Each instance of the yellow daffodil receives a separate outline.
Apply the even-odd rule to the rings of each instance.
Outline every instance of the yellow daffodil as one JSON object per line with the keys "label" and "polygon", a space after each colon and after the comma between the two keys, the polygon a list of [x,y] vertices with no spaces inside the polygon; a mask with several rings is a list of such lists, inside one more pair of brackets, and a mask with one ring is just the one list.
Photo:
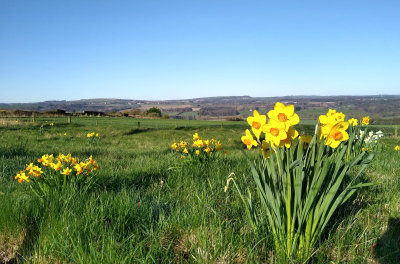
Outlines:
{"label": "yellow daffodil", "polygon": [[352,118],[348,120],[349,124],[353,126],[353,127],[358,125],[358,120],[354,118]]}
{"label": "yellow daffodil", "polygon": [[197,141],[196,139],[193,143],[193,146],[198,148],[202,148],[204,145],[204,144],[203,140],[199,139]]}
{"label": "yellow daffodil", "polygon": [[270,142],[274,145],[279,146],[281,141],[286,139],[287,138],[286,127],[285,122],[277,121],[274,119],[270,119],[268,123],[269,124],[264,125],[263,130],[265,134],[265,139],[268,143]]}
{"label": "yellow daffodil", "polygon": [[46,154],[44,155],[36,161],[38,161],[38,162],[43,164],[45,166],[49,166],[50,164],[51,162],[52,164],[53,158],[53,154],[50,155]]}
{"label": "yellow daffodil", "polygon": [[184,148],[183,153],[188,154],[188,152],[187,148]]}
{"label": "yellow daffodil", "polygon": [[50,126],[54,126],[54,125],[53,121],[51,124],[50,122]]}
{"label": "yellow daffodil", "polygon": [[76,169],[76,174],[79,175],[83,172],[83,167],[81,163],[80,164],[76,164],[74,167],[75,171]]}
{"label": "yellow daffodil", "polygon": [[274,109],[268,112],[268,116],[269,118],[282,123],[285,125],[285,131],[287,132],[291,126],[298,124],[300,120],[298,115],[294,112],[294,105],[286,105],[286,107],[283,103],[279,102],[278,101],[275,105]]}
{"label": "yellow daffodil", "polygon": [[325,140],[325,145],[327,145],[331,147],[331,148],[335,148],[339,146],[340,142],[345,141],[349,139],[349,135],[346,131],[350,123],[346,122],[340,122],[332,126],[330,131]]}
{"label": "yellow daffodil", "polygon": [[59,160],[57,163],[52,163],[51,162],[50,167],[56,171],[58,171],[62,168],[62,164]]}
{"label": "yellow daffodil", "polygon": [[247,128],[246,130],[246,135],[241,137],[241,141],[246,145],[249,150],[254,146],[254,147],[258,145],[258,144],[256,140],[255,141],[251,133]]}
{"label": "yellow daffodil", "polygon": [[200,137],[198,133],[195,133],[193,136],[193,141],[200,139]]}
{"label": "yellow daffodil", "polygon": [[15,180],[18,180],[19,183],[22,183],[24,181],[29,182],[29,175],[28,177],[25,173],[25,171],[20,171],[20,173],[19,173],[15,176]]}
{"label": "yellow daffodil", "polygon": [[94,136],[99,137],[99,133],[95,133],[97,134]]}
{"label": "yellow daffodil", "polygon": [[266,124],[266,116],[264,115],[260,115],[257,110],[254,110],[253,115],[254,116],[249,116],[247,119],[248,124],[251,126],[252,131],[256,137],[258,140],[260,136],[262,131],[262,127]]}
{"label": "yellow daffodil", "polygon": [[362,118],[361,126],[362,124],[362,126],[369,125],[370,119],[370,117],[368,116],[366,116]]}
{"label": "yellow daffodil", "polygon": [[201,154],[200,153],[200,150],[196,150],[195,153],[197,155]]}
{"label": "yellow daffodil", "polygon": [[171,148],[177,151],[179,150],[179,146],[178,143],[174,142],[171,146]]}
{"label": "yellow daffodil", "polygon": [[204,150],[204,152],[209,153],[210,153],[211,149],[208,147],[207,146]]}
{"label": "yellow daffodil", "polygon": [[395,151],[399,151],[400,150],[400,146],[398,145],[396,145],[394,149]]}
{"label": "yellow daffodil", "polygon": [[33,175],[35,177],[39,177],[42,173],[43,175],[43,172],[41,168],[37,166],[33,166],[31,170],[28,173],[28,175]]}
{"label": "yellow daffodil", "polygon": [[286,139],[282,140],[279,145],[279,147],[281,147],[285,146],[286,148],[290,148],[291,144],[294,139],[298,137],[299,134],[297,130],[296,131],[292,125],[288,130]]}
{"label": "yellow daffodil", "polygon": [[220,142],[218,141],[215,146],[215,148],[218,152],[219,151],[222,149],[222,146]]}
{"label": "yellow daffodil", "polygon": [[32,162],[26,165],[26,171],[30,171],[34,166],[34,165]]}
{"label": "yellow daffodil", "polygon": [[70,175],[70,174],[72,171],[73,170],[68,167],[64,169],[61,173],[61,174],[66,175]]}

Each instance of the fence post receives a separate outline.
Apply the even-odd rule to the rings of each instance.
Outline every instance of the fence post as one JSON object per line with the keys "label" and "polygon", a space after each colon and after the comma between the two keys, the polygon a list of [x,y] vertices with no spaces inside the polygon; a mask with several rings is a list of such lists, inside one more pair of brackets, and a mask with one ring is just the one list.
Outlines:
{"label": "fence post", "polygon": [[394,137],[396,137],[397,139],[398,135],[398,128],[399,127],[395,126],[394,133]]}
{"label": "fence post", "polygon": [[67,120],[70,125],[71,122],[71,115],[68,115],[68,120]]}
{"label": "fence post", "polygon": [[35,116],[36,118],[35,114],[36,116],[35,112],[32,112],[32,124],[34,125],[36,121]]}

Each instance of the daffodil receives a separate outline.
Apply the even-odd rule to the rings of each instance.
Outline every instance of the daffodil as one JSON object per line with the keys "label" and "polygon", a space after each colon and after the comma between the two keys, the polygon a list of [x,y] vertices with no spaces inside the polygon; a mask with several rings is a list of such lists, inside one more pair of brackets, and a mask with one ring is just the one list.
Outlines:
{"label": "daffodil", "polygon": [[34,165],[32,162],[26,165],[26,171],[30,171],[34,166]]}
{"label": "daffodil", "polygon": [[22,183],[24,181],[29,182],[29,175],[28,177],[25,173],[25,171],[20,171],[20,173],[19,173],[15,176],[15,180],[18,180],[19,183]]}
{"label": "daffodil", "polygon": [[198,133],[195,133],[193,136],[193,141],[200,139],[200,137]]}
{"label": "daffodil", "polygon": [[200,150],[196,150],[195,153],[197,155],[201,154],[200,153]]}
{"label": "daffodil", "polygon": [[52,163],[51,162],[50,167],[56,171],[58,171],[62,168],[62,164],[59,160],[57,163]]}
{"label": "daffodil", "polygon": [[331,127],[331,129],[325,140],[325,145],[327,145],[331,147],[331,148],[335,148],[339,146],[340,142],[345,141],[349,139],[349,135],[346,131],[350,123],[346,122],[339,122]]}
{"label": "daffodil", "polygon": [[270,119],[268,123],[269,124],[264,125],[263,130],[265,134],[265,141],[270,142],[274,145],[279,146],[281,141],[286,139],[287,138],[286,127],[285,122],[277,121],[274,119]]}
{"label": "daffodil", "polygon": [[204,152],[209,153],[210,153],[211,149],[208,147],[207,146],[204,150]]}
{"label": "daffodil", "polygon": [[187,148],[184,148],[183,153],[188,154],[188,152]]}
{"label": "daffodil", "polygon": [[362,124],[362,126],[369,125],[370,119],[370,117],[368,116],[366,116],[362,118],[361,126]]}
{"label": "daffodil", "polygon": [[398,145],[396,145],[394,149],[395,151],[399,151],[400,150],[400,146]]}
{"label": "daffodil", "polygon": [[76,174],[79,175],[83,172],[83,168],[82,164],[76,164],[74,167],[75,171],[76,169]]}
{"label": "daffodil", "polygon": [[220,142],[218,141],[215,146],[215,149],[218,151],[222,149],[222,146]]}
{"label": "daffodil", "polygon": [[64,169],[61,173],[61,174],[66,175],[70,175],[70,174],[72,171],[73,170],[68,167]]}
{"label": "daffodil", "polygon": [[198,139],[194,141],[193,144],[194,147],[201,148],[205,145],[204,144],[203,140],[199,139]]}
{"label": "daffodil", "polygon": [[298,115],[294,112],[294,105],[286,105],[286,107],[283,103],[279,102],[278,101],[275,105],[274,109],[269,111],[268,113],[268,117],[273,120],[283,123],[285,126],[285,131],[287,132],[291,126],[298,124],[300,120]]}
{"label": "daffodil", "polygon": [[41,168],[37,166],[33,166],[31,170],[28,173],[28,175],[33,175],[34,177],[38,177],[42,174],[43,174],[42,168]]}
{"label": "daffodil", "polygon": [[260,136],[262,131],[262,127],[266,124],[266,116],[264,115],[260,115],[257,110],[254,110],[253,115],[254,116],[249,116],[247,119],[248,124],[251,126],[252,131],[256,137],[258,140]]}
{"label": "daffodil", "polygon": [[349,124],[353,126],[353,127],[358,125],[358,120],[354,118],[352,118],[348,120]]}
{"label": "daffodil", "polygon": [[286,148],[290,148],[291,144],[294,139],[298,137],[299,134],[297,130],[296,131],[292,125],[288,130],[286,139],[280,141],[279,147],[281,147],[285,146]]}
{"label": "daffodil", "polygon": [[253,147],[252,146],[256,147],[258,144],[256,140],[255,141],[251,133],[247,128],[246,130],[246,135],[241,137],[241,141],[246,145],[249,150]]}

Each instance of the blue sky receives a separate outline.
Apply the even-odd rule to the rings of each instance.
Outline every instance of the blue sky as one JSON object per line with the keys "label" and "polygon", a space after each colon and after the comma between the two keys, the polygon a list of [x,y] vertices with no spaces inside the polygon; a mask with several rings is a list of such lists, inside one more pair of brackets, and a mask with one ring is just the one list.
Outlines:
{"label": "blue sky", "polygon": [[229,95],[271,96],[290,95],[339,95],[400,94],[400,0],[326,1],[220,1],[216,0],[154,1],[150,0],[134,1],[81,1],[1,0],[0,5],[0,102],[33,102],[47,100],[72,100],[86,98],[175,99]]}

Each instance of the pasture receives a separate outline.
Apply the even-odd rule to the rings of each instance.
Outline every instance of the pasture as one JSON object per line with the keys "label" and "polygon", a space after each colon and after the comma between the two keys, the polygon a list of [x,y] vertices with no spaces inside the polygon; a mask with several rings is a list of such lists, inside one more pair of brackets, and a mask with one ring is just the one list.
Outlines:
{"label": "pasture", "polygon": [[[248,186],[257,195],[240,138],[247,127],[246,122],[197,121],[95,117],[91,118],[72,118],[72,123],[68,124],[66,118],[38,118],[33,126],[30,118],[0,120],[0,263],[270,263],[273,258],[273,243],[266,225],[262,226],[264,232],[254,234],[247,220],[242,201],[234,187],[224,191],[228,175],[233,172],[236,182],[243,187]],[[394,151],[394,147],[400,144],[400,139],[393,136],[394,127],[371,127],[375,131],[382,129],[386,136],[380,140],[383,148],[362,176],[362,180],[377,183],[373,186],[363,189],[356,195],[335,215],[312,258],[311,263],[400,263],[400,151]],[[100,168],[95,174],[96,180],[95,186],[88,192],[82,192],[76,189],[67,189],[57,194],[46,208],[37,200],[26,183],[19,183],[13,179],[15,174],[30,162],[46,154],[70,153],[83,159],[93,155]],[[220,153],[219,158],[206,166],[188,165],[170,146],[175,140],[189,140],[196,131],[203,137],[219,139],[227,154]],[[86,136],[90,132],[100,133],[98,141],[90,142]],[[314,130],[313,126],[308,124],[299,128],[308,132]],[[250,158],[256,153],[249,151]]]}

